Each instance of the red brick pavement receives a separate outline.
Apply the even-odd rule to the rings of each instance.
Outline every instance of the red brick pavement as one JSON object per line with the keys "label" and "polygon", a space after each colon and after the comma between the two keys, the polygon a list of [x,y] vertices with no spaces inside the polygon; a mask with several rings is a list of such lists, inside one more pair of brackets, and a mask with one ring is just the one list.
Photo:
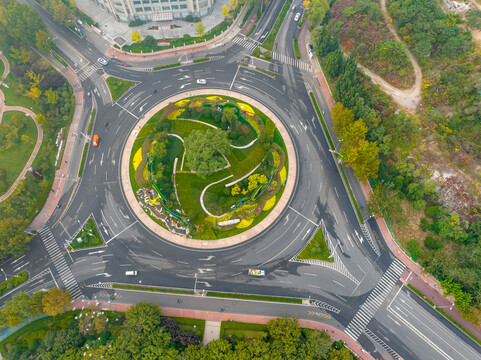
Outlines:
{"label": "red brick pavement", "polygon": [[[232,320],[239,322],[265,324],[270,320],[275,319],[273,317],[224,313],[168,308],[160,307],[162,314],[166,316],[192,318],[219,322],[223,321]],[[341,331],[331,326],[314,321],[299,319],[299,327],[314,329],[320,331],[325,331],[335,340],[342,340],[351,351],[364,360],[374,360],[374,358],[368,353],[355,341]],[[111,303],[105,303],[90,301],[83,302],[77,300],[72,303],[70,310],[74,308],[90,307],[102,310],[110,310],[124,312],[128,310],[131,305],[127,304]]]}

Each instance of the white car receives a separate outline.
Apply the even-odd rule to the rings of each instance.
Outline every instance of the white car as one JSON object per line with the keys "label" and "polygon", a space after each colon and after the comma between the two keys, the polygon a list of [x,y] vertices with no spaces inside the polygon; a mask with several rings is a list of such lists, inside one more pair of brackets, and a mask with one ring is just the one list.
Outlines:
{"label": "white car", "polygon": [[105,66],[108,65],[109,62],[107,60],[103,58],[98,58],[98,63],[100,63],[100,64]]}
{"label": "white car", "polygon": [[197,79],[197,84],[202,84],[202,85],[206,84],[206,79]]}
{"label": "white car", "polygon": [[294,21],[298,21],[300,17],[300,13],[297,13],[294,18]]}

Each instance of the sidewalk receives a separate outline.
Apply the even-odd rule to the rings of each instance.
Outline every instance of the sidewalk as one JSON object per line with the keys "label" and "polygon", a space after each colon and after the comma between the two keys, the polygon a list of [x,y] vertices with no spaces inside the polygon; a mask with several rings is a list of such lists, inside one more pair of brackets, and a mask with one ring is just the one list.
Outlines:
{"label": "sidewalk", "polygon": [[[265,324],[275,317],[260,316],[237,314],[221,313],[202,311],[167,308],[160,307],[161,311],[164,316],[181,317],[200,319],[213,322],[218,322],[232,320],[239,322]],[[342,340],[350,350],[363,360],[374,360],[374,358],[361,347],[358,343],[338,329],[315,321],[299,319],[298,323],[300,327],[313,329],[320,331],[324,331],[330,335],[333,340]],[[74,308],[90,307],[102,310],[109,310],[123,312],[127,311],[131,305],[127,304],[105,303],[90,301],[81,302],[77,300],[72,303],[70,310]]]}
{"label": "sidewalk", "polygon": [[56,171],[51,191],[42,209],[37,215],[30,225],[30,228],[37,231],[41,229],[46,223],[54,211],[59,201],[63,191],[64,186],[67,181],[75,182],[77,179],[76,173],[72,176],[68,177],[68,172],[70,164],[70,159],[73,152],[76,138],[73,134],[78,132],[78,128],[82,113],[84,100],[84,94],[80,83],[74,71],[70,68],[57,69],[66,79],[70,84],[73,90],[75,98],[75,108],[66,143],[62,159],[60,163],[60,169]]}

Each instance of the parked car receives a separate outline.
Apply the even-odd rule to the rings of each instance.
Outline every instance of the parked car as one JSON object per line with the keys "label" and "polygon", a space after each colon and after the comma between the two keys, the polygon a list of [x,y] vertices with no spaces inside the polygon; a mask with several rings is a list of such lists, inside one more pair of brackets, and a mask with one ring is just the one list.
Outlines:
{"label": "parked car", "polygon": [[126,271],[125,274],[127,276],[137,276],[137,271],[133,270],[135,271]]}
{"label": "parked car", "polygon": [[98,135],[94,135],[93,138],[92,145],[96,147],[97,145],[98,147],[99,141],[99,137]]}
{"label": "parked car", "polygon": [[105,59],[103,58],[98,58],[98,61],[100,64],[105,66],[108,65],[109,62]]}
{"label": "parked car", "polygon": [[197,79],[197,84],[202,84],[202,85],[206,84],[206,79]]}
{"label": "parked car", "polygon": [[295,16],[294,21],[298,21],[300,17],[300,13],[297,13]]}
{"label": "parked car", "polygon": [[296,5],[293,5],[291,10],[292,10],[293,13],[296,9]]}
{"label": "parked car", "polygon": [[249,275],[254,276],[265,276],[265,271],[261,269],[249,269],[248,272]]}

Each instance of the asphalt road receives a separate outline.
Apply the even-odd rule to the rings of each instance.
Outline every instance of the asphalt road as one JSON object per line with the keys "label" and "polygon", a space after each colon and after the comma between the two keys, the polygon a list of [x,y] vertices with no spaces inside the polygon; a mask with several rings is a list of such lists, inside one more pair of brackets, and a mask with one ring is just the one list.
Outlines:
{"label": "asphalt road", "polygon": [[[33,239],[30,250],[20,260],[8,259],[1,265],[5,272],[13,274],[26,268],[32,276],[42,274],[34,282],[26,284],[24,290],[33,291],[56,284],[70,289],[73,293],[91,298],[105,294],[112,298],[113,290],[105,289],[113,282],[130,283],[182,288],[194,288],[194,274],[198,274],[197,288],[201,289],[316,299],[340,311],[329,313],[332,324],[348,330],[377,358],[388,352],[407,358],[419,358],[428,351],[436,351],[441,357],[475,359],[472,354],[479,356],[479,347],[439,320],[435,311],[415,302],[402,290],[394,306],[386,307],[399,285],[397,281],[403,268],[395,264],[382,239],[376,239],[370,245],[359,224],[307,91],[314,88],[313,74],[278,59],[267,66],[277,75],[273,78],[253,69],[238,66],[249,51],[234,42],[194,57],[211,56],[216,60],[152,72],[128,66],[116,59],[110,59],[109,66],[101,66],[95,61],[107,47],[103,40],[90,33],[82,40],[69,30],[54,23],[48,14],[40,10],[57,44],[56,50],[77,73],[85,92],[90,91],[93,98],[87,98],[72,162],[79,164],[85,140],[84,136],[92,108],[97,107],[97,118],[93,132],[101,137],[100,146],[89,148],[82,178],[76,183],[76,169],[66,176],[72,180],[61,200],[64,207],[56,211],[43,231]],[[159,102],[179,93],[205,87],[195,84],[197,78],[205,78],[209,89],[228,89],[251,97],[264,104],[282,120],[292,138],[298,164],[296,186],[288,205],[276,222],[265,231],[247,242],[230,248],[204,251],[183,248],[164,240],[141,224],[126,202],[120,182],[120,162],[125,142],[139,118]],[[309,241],[322,222],[325,226],[334,254],[335,266],[299,262],[293,259]],[[67,254],[64,248],[65,242],[72,239],[83,223],[92,215],[106,243],[104,247]],[[278,34],[275,52],[294,59],[293,40],[298,28],[290,10]],[[271,1],[252,39],[262,41],[270,31],[284,2]],[[103,76],[103,72],[138,83],[113,103]],[[306,319],[306,311],[286,305],[273,306],[260,304],[254,311],[260,314],[280,316],[295,313]],[[198,309],[216,307],[221,300],[189,298],[181,306]],[[122,298],[113,296],[111,301],[130,302],[158,296],[128,292]],[[248,277],[247,269],[252,267],[265,269],[267,276],[263,278]],[[431,334],[428,329],[448,329],[451,342]],[[139,65],[143,69],[159,63],[172,63],[178,60],[173,57]],[[236,302],[235,311],[253,313],[252,307]],[[325,99],[319,102],[329,124],[330,116]],[[413,318],[408,318],[402,308],[408,300]],[[125,270],[139,270],[139,277],[126,277]],[[356,195],[360,195],[360,185],[352,178],[352,185]],[[456,357],[454,351],[459,351],[462,357]],[[162,304],[171,304],[162,297]],[[385,331],[395,331],[395,337]],[[461,350],[456,344],[465,343]]]}

